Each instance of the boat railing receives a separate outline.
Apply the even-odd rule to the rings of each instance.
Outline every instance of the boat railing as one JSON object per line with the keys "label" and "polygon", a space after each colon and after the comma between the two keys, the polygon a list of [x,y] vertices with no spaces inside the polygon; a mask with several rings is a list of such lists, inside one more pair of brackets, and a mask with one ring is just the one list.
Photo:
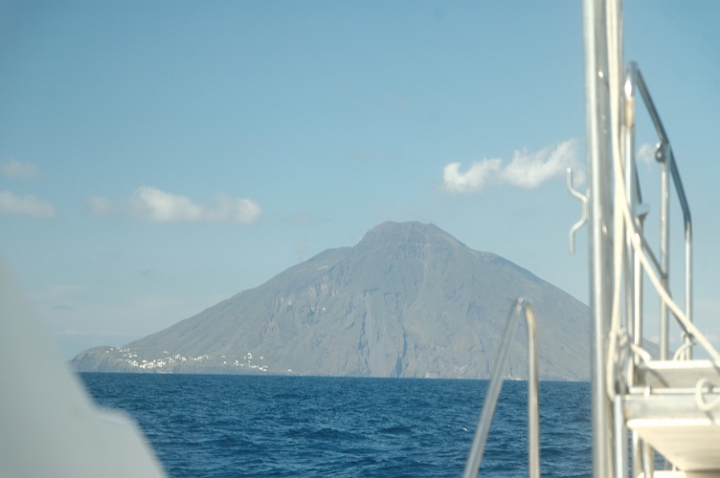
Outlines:
{"label": "boat railing", "polygon": [[536,316],[532,305],[521,297],[511,307],[498,352],[498,357],[494,364],[489,385],[486,393],[482,410],[464,472],[463,478],[473,478],[477,476],[495,409],[502,386],[511,348],[514,342],[521,315],[525,317],[527,326],[528,340],[528,435],[529,461],[529,478],[540,478],[539,437],[539,385],[538,362],[537,331]]}
{"label": "boat railing", "polygon": [[[720,441],[720,354],[694,323],[693,311],[692,224],[690,209],[671,144],[637,64],[625,64],[623,58],[623,21],[621,0],[583,0],[585,64],[586,137],[588,176],[587,194],[589,231],[591,344],[591,380],[593,467],[593,478],[626,478],[630,470],[633,478],[652,478],[655,474],[656,452],[665,459],[664,478],[720,475],[720,458],[716,446]],[[642,97],[659,140],[653,155],[660,165],[659,255],[655,253],[646,240],[644,228],[649,208],[642,200],[635,155],[636,96]],[[674,186],[683,215],[685,258],[685,305],[681,308],[670,292],[670,189]],[[655,358],[643,348],[643,280],[649,280],[660,299],[660,351]],[[682,344],[669,361],[669,319],[671,313],[682,330]],[[693,359],[692,348],[695,343],[705,349],[710,360]]]}
{"label": "boat railing", "polygon": [[[654,157],[661,167],[660,186],[660,259],[652,261],[659,275],[666,292],[670,296],[669,269],[670,245],[670,177],[671,179],[683,214],[685,257],[685,315],[689,322],[693,321],[692,299],[693,287],[692,260],[692,222],[690,208],[669,138],[666,132],[643,77],[636,63],[632,62],[626,66],[624,89],[624,135],[626,164],[627,198],[638,219],[638,228],[642,231],[642,223],[649,208],[643,207],[636,167],[634,139],[636,112],[636,91],[640,93],[658,136]],[[642,276],[639,261],[635,260],[635,271],[633,300],[636,304],[631,328],[635,337],[635,344],[642,347]],[[668,307],[665,301],[661,299],[660,310],[660,347],[659,360],[667,360],[669,356],[669,332]],[[674,355],[673,359],[692,359],[692,336],[684,329],[682,353]],[[644,247],[655,257],[647,243]],[[680,320],[681,328],[686,329]]]}
{"label": "boat railing", "polygon": [[[720,364],[720,356],[704,335],[694,325],[692,319],[692,223],[688,202],[669,140],[639,68],[635,63],[629,63],[625,69],[624,81],[620,101],[619,126],[611,128],[614,140],[620,144],[615,147],[612,161],[615,179],[613,267],[614,271],[611,320],[606,369],[606,390],[612,401],[617,393],[622,393],[635,383],[635,367],[642,361],[647,361],[648,354],[643,350],[643,279],[646,274],[660,297],[660,361],[667,361],[669,353],[669,332],[668,313],[671,312],[682,330],[683,344],[672,358],[691,360],[694,341],[700,343],[716,363]],[[660,250],[659,259],[646,239],[644,233],[644,222],[650,209],[642,200],[635,155],[636,92],[640,93],[659,138],[654,157],[661,164],[660,211]],[[685,237],[685,309],[681,309],[673,298],[670,289],[669,247],[670,227],[669,213],[670,185],[671,176],[682,209]]]}
{"label": "boat railing", "polygon": [[[714,395],[707,403],[702,394],[716,381],[720,355],[693,323],[692,296],[692,221],[688,203],[670,142],[640,71],[634,62],[626,66],[616,125],[611,127],[613,144],[612,164],[615,181],[615,200],[613,204],[613,287],[610,329],[605,370],[605,389],[612,407],[614,472],[616,478],[626,478],[628,469],[627,429],[632,429],[632,477],[638,477],[641,473],[648,478],[654,474],[654,446],[665,456],[667,464],[711,469],[717,465],[707,456],[687,458],[683,454],[689,452],[669,445],[666,437],[676,434],[686,424],[672,421],[687,400],[689,414],[705,413],[720,404]],[[660,237],[659,258],[645,238],[643,225],[650,208],[642,200],[635,155],[636,91],[642,98],[659,138],[654,157],[661,165],[660,190]],[[682,210],[685,239],[685,307],[681,308],[673,298],[670,289],[670,178]],[[643,347],[643,280],[647,276],[660,298],[660,345],[659,360],[654,360]],[[684,365],[669,360],[669,312],[673,315],[682,330],[683,343],[674,354],[672,360],[683,360]],[[697,340],[715,362],[692,361],[692,347]],[[700,418],[700,427],[708,425]]]}

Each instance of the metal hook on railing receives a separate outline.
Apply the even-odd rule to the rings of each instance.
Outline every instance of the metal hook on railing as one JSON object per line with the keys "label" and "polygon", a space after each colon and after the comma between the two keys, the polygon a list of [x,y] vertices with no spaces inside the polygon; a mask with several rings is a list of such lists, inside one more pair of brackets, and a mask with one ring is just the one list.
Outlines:
{"label": "metal hook on railing", "polygon": [[575,250],[575,244],[574,237],[577,231],[587,222],[588,216],[588,200],[586,196],[575,190],[572,183],[573,181],[572,168],[568,167],[567,170],[567,188],[570,194],[580,200],[582,204],[582,215],[580,220],[572,226],[569,232],[569,241],[571,254],[574,254]]}

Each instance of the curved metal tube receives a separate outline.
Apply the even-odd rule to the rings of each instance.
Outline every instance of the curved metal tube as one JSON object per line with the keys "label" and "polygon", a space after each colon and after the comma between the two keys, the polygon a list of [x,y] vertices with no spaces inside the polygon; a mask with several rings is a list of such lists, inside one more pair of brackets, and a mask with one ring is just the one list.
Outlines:
{"label": "curved metal tube", "polygon": [[512,343],[518,326],[521,313],[523,313],[527,323],[529,364],[528,375],[528,414],[529,478],[540,478],[539,439],[539,386],[537,332],[536,316],[532,305],[520,297],[513,305],[509,313],[507,322],[501,341],[498,358],[494,365],[489,386],[485,396],[483,407],[463,476],[465,478],[476,478],[479,469],[498,397],[502,387],[503,377],[507,364]]}
{"label": "curved metal tube", "polygon": [[[629,64],[625,84],[625,91],[626,101],[633,96],[633,90],[635,86],[643,99],[660,141],[656,155],[656,159],[663,164],[663,180],[661,186],[662,205],[661,216],[661,257],[662,267],[658,268],[663,278],[663,284],[667,290],[669,284],[668,277],[669,238],[668,211],[669,181],[667,175],[671,177],[682,210],[685,234],[685,296],[686,308],[685,313],[689,321],[693,320],[692,298],[693,288],[692,253],[692,221],[690,208],[668,136],[661,121],[642,75],[635,62]],[[662,359],[667,359],[668,332],[667,327],[667,307],[661,303],[661,353]],[[692,359],[692,342],[689,336],[685,341],[687,348],[686,359]]]}

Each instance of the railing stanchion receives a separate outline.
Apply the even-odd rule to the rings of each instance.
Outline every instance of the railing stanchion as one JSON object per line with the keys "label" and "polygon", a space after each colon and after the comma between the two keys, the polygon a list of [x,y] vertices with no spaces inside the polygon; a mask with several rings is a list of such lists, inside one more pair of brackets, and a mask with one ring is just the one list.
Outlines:
{"label": "railing stanchion", "polygon": [[463,476],[465,478],[476,478],[479,469],[498,397],[502,387],[503,377],[507,364],[511,347],[518,326],[521,313],[525,316],[528,332],[528,420],[529,478],[540,478],[539,437],[539,387],[537,333],[536,317],[532,305],[520,298],[511,307],[501,341],[497,359],[493,367],[491,378],[485,397],[482,410]]}

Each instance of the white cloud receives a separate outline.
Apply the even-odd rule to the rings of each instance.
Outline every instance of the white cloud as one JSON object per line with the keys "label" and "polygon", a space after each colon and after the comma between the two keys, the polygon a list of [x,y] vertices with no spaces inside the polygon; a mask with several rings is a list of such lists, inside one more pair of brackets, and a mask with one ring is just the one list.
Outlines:
{"label": "white cloud", "polygon": [[561,143],[553,148],[548,147],[532,154],[525,151],[515,151],[512,161],[505,167],[501,159],[485,159],[473,163],[465,174],[460,171],[460,163],[455,162],[447,165],[443,168],[443,180],[445,189],[452,194],[462,194],[476,192],[480,192],[486,184],[495,183],[499,184],[506,183],[518,187],[529,189],[535,188],[550,178],[564,175],[567,168],[572,166],[575,170],[575,183],[584,182],[584,173],[582,165],[578,162],[578,141],[573,139]]}
{"label": "white cloud", "polygon": [[228,220],[239,224],[248,225],[257,222],[262,215],[262,210],[258,204],[251,200],[246,198],[234,198],[224,195],[218,195],[216,198],[217,206],[216,210],[208,210],[206,213],[209,220],[220,221],[224,221]]}
{"label": "white cloud", "polygon": [[643,143],[638,149],[636,153],[636,160],[643,162],[647,164],[653,164],[655,159],[655,152],[656,146],[650,143]]}
{"label": "white cloud", "polygon": [[459,162],[450,163],[443,168],[443,179],[446,189],[453,194],[461,194],[480,191],[486,183],[493,181],[501,167],[502,159],[483,159],[482,161],[473,163],[467,172],[462,173],[458,170],[461,166]]}
{"label": "white cloud", "polygon": [[246,225],[257,222],[263,213],[259,205],[250,199],[233,197],[222,195],[216,196],[216,208],[205,207],[195,204],[190,198],[165,192],[155,188],[144,186],[137,189],[130,198],[129,203],[130,213],[137,218],[153,222],[193,222],[197,221],[212,222],[221,222],[228,221]]}
{"label": "white cloud", "polygon": [[168,222],[191,221],[201,220],[203,215],[203,209],[199,206],[193,203],[189,198],[164,192],[155,188],[143,186],[137,189],[132,195],[129,202],[130,210],[134,216],[153,222]]}
{"label": "white cloud", "polygon": [[534,153],[515,151],[512,161],[508,166],[501,170],[499,176],[503,182],[527,189],[532,189],[537,187],[543,182],[553,177],[566,174],[566,168],[573,166],[577,162],[578,152],[577,141],[569,140],[559,144],[554,150],[549,147]]}
{"label": "white cloud", "polygon": [[23,215],[39,218],[54,218],[56,215],[55,207],[49,202],[43,201],[32,195],[26,195],[22,197],[17,196],[7,190],[0,192],[0,213]]}
{"label": "white cloud", "polygon": [[31,163],[24,163],[13,159],[11,159],[0,162],[0,171],[5,177],[14,179],[17,178],[39,178],[42,174],[40,168]]}
{"label": "white cloud", "polygon": [[108,214],[112,209],[112,202],[109,198],[101,196],[86,196],[85,201],[86,205],[91,214],[95,216],[103,216]]}

